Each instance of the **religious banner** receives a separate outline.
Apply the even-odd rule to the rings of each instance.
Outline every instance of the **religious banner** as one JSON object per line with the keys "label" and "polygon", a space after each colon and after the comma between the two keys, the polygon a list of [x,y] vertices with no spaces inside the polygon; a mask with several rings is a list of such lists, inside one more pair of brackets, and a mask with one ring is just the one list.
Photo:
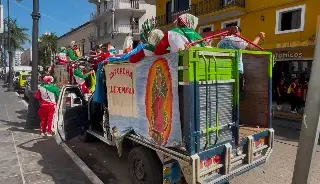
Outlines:
{"label": "religious banner", "polygon": [[106,72],[108,101],[109,113],[111,115],[126,117],[137,117],[137,111],[136,109],[137,105],[136,96],[136,92],[135,65],[127,63],[125,64],[114,64],[106,65],[105,72]]}
{"label": "religious banner", "polygon": [[113,136],[122,137],[130,132],[133,132],[154,143],[160,146],[175,147],[181,146],[182,140],[182,135],[180,118],[178,92],[178,54],[170,54],[165,56],[153,57],[148,57],[136,64],[115,64],[105,66],[107,81],[108,104],[109,114],[109,122]]}

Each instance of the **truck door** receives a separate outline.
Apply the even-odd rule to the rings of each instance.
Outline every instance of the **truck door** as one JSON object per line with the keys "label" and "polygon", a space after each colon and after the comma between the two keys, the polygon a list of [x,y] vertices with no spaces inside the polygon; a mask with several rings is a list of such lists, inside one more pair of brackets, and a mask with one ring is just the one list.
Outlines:
{"label": "truck door", "polygon": [[78,86],[70,85],[63,87],[60,94],[56,109],[54,121],[55,137],[58,143],[64,142],[69,140],[83,133],[89,128],[88,111],[88,107],[81,90]]}

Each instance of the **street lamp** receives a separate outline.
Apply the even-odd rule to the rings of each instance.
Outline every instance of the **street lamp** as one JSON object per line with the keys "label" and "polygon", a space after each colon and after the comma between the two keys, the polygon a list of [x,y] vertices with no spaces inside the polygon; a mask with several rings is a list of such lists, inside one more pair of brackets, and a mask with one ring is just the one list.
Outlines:
{"label": "street lamp", "polygon": [[38,62],[39,54],[38,56],[39,44],[38,40],[39,30],[39,21],[40,17],[39,8],[39,0],[33,0],[33,11],[31,15],[33,20],[32,37],[32,65],[31,86],[31,91],[29,97],[29,102],[28,109],[27,120],[25,124],[25,128],[29,128],[30,129],[34,128],[38,128],[40,124],[39,122],[40,122],[38,115],[39,103],[37,99],[35,98],[35,94],[38,89]]}
{"label": "street lamp", "polygon": [[8,31],[8,48],[9,64],[9,76],[8,83],[9,81],[8,88],[7,90],[12,92],[13,90],[14,92],[13,81],[13,56],[11,44],[11,25],[10,21],[11,23],[10,16],[10,0],[7,0],[8,17],[8,25],[7,23]]}
{"label": "street lamp", "polygon": [[114,39],[116,35],[115,30],[115,4],[114,0],[112,0],[112,6],[110,10],[112,14],[112,31],[111,35],[112,39]]}

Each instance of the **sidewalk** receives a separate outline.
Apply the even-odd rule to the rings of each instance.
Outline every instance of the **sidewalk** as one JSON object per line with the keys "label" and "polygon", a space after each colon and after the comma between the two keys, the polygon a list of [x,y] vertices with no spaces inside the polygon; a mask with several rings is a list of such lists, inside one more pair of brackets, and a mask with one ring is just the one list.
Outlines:
{"label": "sidewalk", "polygon": [[0,82],[0,184],[41,184],[39,183],[52,184],[102,184],[101,180],[70,150],[65,144],[58,146],[53,138],[42,138],[39,134],[39,130],[27,130],[23,128],[27,110],[27,106],[15,93],[9,92],[5,92],[6,89],[2,88],[2,82]]}

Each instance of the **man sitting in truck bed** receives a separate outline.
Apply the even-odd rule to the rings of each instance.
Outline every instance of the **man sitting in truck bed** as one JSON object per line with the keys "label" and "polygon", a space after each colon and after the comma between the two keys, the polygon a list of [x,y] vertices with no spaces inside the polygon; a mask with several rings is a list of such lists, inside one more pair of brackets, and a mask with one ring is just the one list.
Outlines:
{"label": "man sitting in truck bed", "polygon": [[[255,46],[254,45],[250,44],[241,38],[234,35],[230,35],[232,36],[227,36],[222,39],[218,44],[217,46],[218,48],[231,49],[254,50],[255,48]],[[244,74],[242,58],[242,56],[241,54],[238,65],[240,84],[240,91],[243,91],[244,89],[244,82],[245,82],[243,74]],[[265,34],[264,32],[260,32],[252,42],[253,44],[258,45],[261,40],[265,38]],[[241,28],[238,26],[236,26],[237,30],[236,34],[239,35],[241,34]]]}

